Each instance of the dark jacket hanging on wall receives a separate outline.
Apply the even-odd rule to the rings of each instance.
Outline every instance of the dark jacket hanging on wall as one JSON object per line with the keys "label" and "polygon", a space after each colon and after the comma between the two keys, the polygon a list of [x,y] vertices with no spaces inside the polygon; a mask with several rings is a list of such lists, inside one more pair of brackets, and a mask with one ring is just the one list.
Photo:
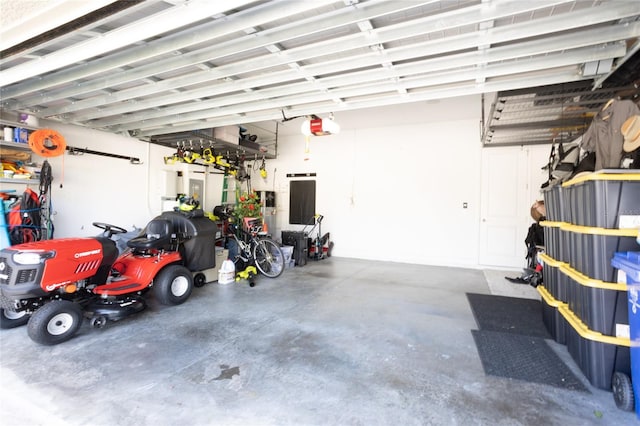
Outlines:
{"label": "dark jacket hanging on wall", "polygon": [[597,113],[589,127],[583,136],[581,146],[586,151],[596,152],[596,161],[595,170],[611,168],[619,168],[623,154],[623,137],[621,133],[621,127],[625,120],[631,116],[636,114],[640,114],[640,110],[636,104],[629,100],[613,100],[607,103],[603,109]]}

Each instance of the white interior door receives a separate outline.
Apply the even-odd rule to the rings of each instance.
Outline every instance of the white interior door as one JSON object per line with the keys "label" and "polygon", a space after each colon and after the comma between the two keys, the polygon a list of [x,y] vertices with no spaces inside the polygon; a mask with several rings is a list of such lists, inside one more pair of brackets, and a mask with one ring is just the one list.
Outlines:
{"label": "white interior door", "polygon": [[529,216],[529,208],[533,201],[528,200],[529,192],[527,183],[528,177],[528,152],[521,147],[483,148],[482,161],[482,183],[479,264],[485,266],[493,267],[520,268],[526,266],[526,248],[524,242],[529,224],[523,221],[523,217]]}

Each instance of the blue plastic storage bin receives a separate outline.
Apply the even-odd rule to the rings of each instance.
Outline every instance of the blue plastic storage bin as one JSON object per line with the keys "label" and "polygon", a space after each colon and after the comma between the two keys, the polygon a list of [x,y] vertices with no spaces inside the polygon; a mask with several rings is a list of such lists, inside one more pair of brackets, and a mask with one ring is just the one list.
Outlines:
{"label": "blue plastic storage bin", "polygon": [[640,252],[624,252],[620,253],[615,253],[611,263],[614,268],[618,269],[618,281],[626,283],[628,296],[628,311],[630,331],[631,351],[631,378],[633,390],[635,397],[635,410],[637,418],[640,419]]}

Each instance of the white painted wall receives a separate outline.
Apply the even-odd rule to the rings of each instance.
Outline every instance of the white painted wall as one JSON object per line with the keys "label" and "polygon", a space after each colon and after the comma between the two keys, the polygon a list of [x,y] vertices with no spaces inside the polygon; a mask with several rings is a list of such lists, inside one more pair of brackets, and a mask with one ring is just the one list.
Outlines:
{"label": "white painted wall", "polygon": [[[299,131],[300,119],[289,123],[279,136],[279,155],[277,160],[268,162],[269,175],[277,168],[275,180],[252,179],[254,189],[276,189],[279,229],[301,230],[302,226],[288,224],[289,179],[287,173],[317,173],[316,204],[318,212],[324,215],[323,232],[330,231],[335,244],[334,255],[339,256],[426,264],[475,266],[477,262],[481,143],[479,131],[480,109],[479,96],[461,98],[346,113],[336,113],[336,120],[342,127],[341,134],[311,138],[309,159],[305,160],[305,140]],[[462,208],[465,201],[469,208]]]}
{"label": "white painted wall", "polygon": [[[139,158],[143,164],[135,165],[126,160],[88,154],[59,156],[46,159],[51,165],[54,179],[51,189],[51,194],[54,229],[54,237],[62,237],[94,235],[101,232],[91,224],[95,222],[105,222],[131,229],[144,226],[161,208],[163,156],[170,154],[170,149],[141,142],[139,140],[71,125],[67,125],[40,120],[39,126],[53,128],[63,135],[68,146]],[[39,162],[45,159],[39,157]]]}
{"label": "white painted wall", "polygon": [[[336,120],[342,127],[341,134],[311,138],[309,155],[305,155],[305,141],[300,131],[301,118],[280,124],[277,160],[267,160],[268,179],[262,179],[256,169],[252,175],[251,183],[254,190],[275,190],[277,194],[277,229],[271,230],[277,240],[281,230],[301,230],[301,225],[288,225],[289,179],[286,173],[317,173],[317,211],[324,215],[323,232],[330,232],[335,243],[334,256],[451,266],[478,267],[481,173],[480,96],[471,96],[365,110],[336,113]],[[205,186],[204,208],[209,211],[221,201],[222,175],[205,172],[204,168],[182,164],[166,165],[162,159],[174,150],[125,137],[74,126],[40,121],[40,127],[48,125],[64,134],[68,145],[141,158],[143,165],[133,165],[125,160],[90,155],[49,158],[55,177],[52,193],[56,237],[95,235],[97,230],[90,224],[95,221],[111,223],[128,228],[141,227],[162,211],[162,197],[186,191],[189,178],[203,179]],[[176,177],[178,171],[185,173],[181,183]],[[523,221],[528,221],[528,211],[523,211]]]}

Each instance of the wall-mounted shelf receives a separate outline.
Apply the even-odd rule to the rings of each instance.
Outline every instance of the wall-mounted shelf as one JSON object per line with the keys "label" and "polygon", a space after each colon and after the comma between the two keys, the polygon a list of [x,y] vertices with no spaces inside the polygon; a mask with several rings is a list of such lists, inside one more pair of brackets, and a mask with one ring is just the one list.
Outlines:
{"label": "wall-mounted shelf", "polygon": [[[0,138],[4,139],[4,128],[11,127],[12,135],[10,140],[4,140],[4,142],[13,143],[20,145],[22,143],[14,142],[13,133],[16,128],[23,129],[24,133],[20,132],[21,136],[25,136],[28,137],[33,131],[38,130],[36,127],[30,125],[15,121],[0,119]],[[22,144],[26,144],[27,140],[23,140]]]}
{"label": "wall-mounted shelf", "polygon": [[4,147],[6,148],[15,149],[23,151],[31,151],[31,150],[30,146],[26,143],[21,143],[10,141],[0,140],[0,148]]}
{"label": "wall-mounted shelf", "polygon": [[29,125],[15,121],[0,119],[0,125],[3,127],[11,127],[16,128],[16,127],[20,128],[24,128],[30,130],[37,130],[40,128]]}
{"label": "wall-mounted shelf", "polygon": [[[2,149],[9,149],[32,153],[32,151],[28,143],[21,143],[12,141],[0,140],[0,159],[4,153]],[[0,183],[14,184],[19,185],[40,185],[40,179],[24,179],[6,178],[0,177]],[[0,120],[0,126],[4,127],[5,126],[25,128],[31,130],[37,130],[35,127],[26,125],[20,123],[7,120]]]}
{"label": "wall-mounted shelf", "polygon": [[[31,153],[31,150],[28,144],[24,143],[20,143],[11,141],[0,140],[0,159],[4,153],[2,148],[8,149],[12,149]],[[40,182],[39,179],[26,179],[4,178],[0,177],[0,183],[5,183],[23,185],[28,185],[32,184],[39,185]]]}
{"label": "wall-mounted shelf", "polygon": [[[39,240],[46,240],[52,238],[53,234],[53,228],[51,220],[51,212],[50,185],[42,185],[40,177],[34,179],[32,174],[30,179],[12,178],[8,178],[0,177],[0,184],[13,186],[17,185],[34,186],[34,191],[40,193],[40,200],[42,203],[40,206],[41,231],[36,238]],[[4,133],[0,132],[2,134],[0,142],[0,158],[8,150],[20,151],[29,153],[29,163],[31,160],[31,155],[33,152],[29,144],[3,140]],[[38,130],[39,128],[15,121],[0,119],[0,126],[27,129],[29,134],[33,131]],[[14,192],[17,190],[4,188],[7,192]]]}
{"label": "wall-mounted shelf", "polygon": [[25,185],[39,185],[41,180],[37,179],[24,179],[4,178],[0,178],[0,183],[20,184]]}

